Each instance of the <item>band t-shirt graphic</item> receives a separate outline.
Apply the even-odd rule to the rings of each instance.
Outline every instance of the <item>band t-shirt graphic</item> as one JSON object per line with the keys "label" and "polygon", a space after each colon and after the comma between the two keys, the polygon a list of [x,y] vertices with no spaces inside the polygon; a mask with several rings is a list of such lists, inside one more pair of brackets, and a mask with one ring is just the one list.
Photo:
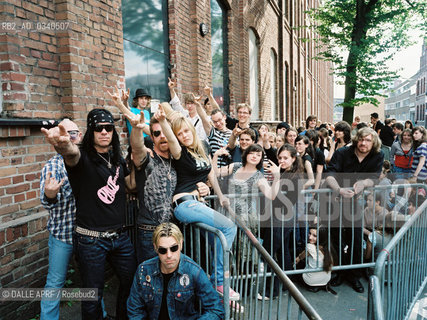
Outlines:
{"label": "band t-shirt graphic", "polygon": [[108,168],[106,163],[99,157],[91,157],[83,150],[81,150],[81,156],[77,165],[73,167],[66,166],[70,182],[76,201],[76,225],[90,230],[103,231],[118,229],[125,225],[126,217],[126,209],[125,178],[129,173],[124,159],[121,158],[119,166],[113,165],[111,169]]}

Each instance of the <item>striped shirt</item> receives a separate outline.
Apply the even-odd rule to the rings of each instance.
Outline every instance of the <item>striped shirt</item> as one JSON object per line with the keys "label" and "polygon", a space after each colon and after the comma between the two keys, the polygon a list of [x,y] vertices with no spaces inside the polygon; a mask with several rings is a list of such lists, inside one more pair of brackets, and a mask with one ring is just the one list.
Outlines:
{"label": "striped shirt", "polygon": [[[212,126],[210,133],[208,137],[209,144],[211,148],[213,154],[218,150],[223,147],[227,145],[232,132],[231,130],[227,129],[225,131],[221,131]],[[229,164],[225,156],[222,156],[218,158],[218,167],[222,167]]]}
{"label": "striped shirt", "polygon": [[427,178],[427,143],[425,142],[424,142],[414,151],[413,156],[412,169],[412,173],[415,173],[421,157],[424,157],[425,159],[424,165],[421,170],[418,174],[417,179],[419,181],[426,182]]}
{"label": "striped shirt", "polygon": [[[75,216],[76,208],[74,196],[69,181],[63,158],[61,155],[57,154],[49,160],[43,168],[40,180],[40,199],[44,208],[49,211],[49,219],[47,223],[47,228],[51,235],[61,241],[72,244],[72,239],[73,229],[75,222]],[[50,172],[52,177],[58,181],[65,180],[56,196],[57,202],[48,201],[44,192],[46,176]]]}

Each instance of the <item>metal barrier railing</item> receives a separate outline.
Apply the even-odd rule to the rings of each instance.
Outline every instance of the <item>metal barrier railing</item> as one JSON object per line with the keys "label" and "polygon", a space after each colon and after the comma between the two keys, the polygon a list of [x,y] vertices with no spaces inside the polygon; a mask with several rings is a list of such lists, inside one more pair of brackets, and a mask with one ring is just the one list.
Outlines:
{"label": "metal barrier railing", "polygon": [[[226,246],[226,239],[219,230],[201,223],[192,224],[185,227],[184,232],[184,252],[198,263],[209,274],[215,274],[216,254],[224,254],[224,300],[225,319],[283,319],[282,310],[287,308],[287,319],[302,318],[303,313],[310,319],[322,319],[298,289],[286,275],[280,267],[270,256],[267,251],[239,218],[232,216],[239,228],[237,239],[234,244],[232,251],[218,253],[213,245],[215,238],[219,236],[222,246]],[[285,307],[282,302],[283,298],[280,294],[277,301],[272,299],[268,302],[264,299],[258,300],[257,293],[262,297],[266,297],[266,286],[270,286],[272,292],[274,284],[274,280],[281,291],[284,286],[289,292]],[[248,252],[257,253],[258,257],[254,261],[245,259],[237,253],[243,248]],[[241,295],[240,301],[229,301],[228,290],[230,286]],[[266,269],[260,270],[259,265],[264,265]],[[230,262],[229,254],[234,258]],[[242,243],[238,241],[244,239]]]}
{"label": "metal barrier railing", "polygon": [[[374,273],[370,278],[369,286],[368,315],[368,319],[409,319],[413,308],[427,283],[427,201],[424,201],[404,224],[379,255],[377,259]],[[425,185],[423,190],[427,191],[427,187]]]}
{"label": "metal barrier railing", "polygon": [[[322,271],[322,266],[311,267],[307,264],[298,266],[293,263],[300,252],[305,250],[307,239],[307,227],[315,219],[327,227],[329,250],[335,245],[337,254],[332,270],[344,270],[374,267],[378,249],[387,246],[384,238],[379,239],[370,253],[366,256],[365,242],[369,243],[369,235],[383,234],[387,233],[386,216],[376,211],[379,206],[397,211],[408,217],[412,214],[409,203],[411,193],[417,195],[420,189],[426,191],[426,185],[401,185],[368,187],[360,198],[345,199],[335,194],[329,189],[307,190],[300,192],[302,195],[294,206],[289,208],[287,220],[274,221],[267,218],[278,214],[281,218],[288,213],[283,211],[277,213],[270,202],[257,193],[244,195],[227,195],[234,205],[237,198],[250,198],[253,203],[257,218],[255,230],[252,224],[249,228],[232,209],[222,211],[236,222],[239,229],[231,251],[218,253],[215,246],[208,245],[218,236],[224,248],[226,244],[223,234],[216,229],[203,224],[191,224],[184,229],[184,252],[195,260],[209,274],[215,274],[216,254],[224,254],[224,306],[226,313],[226,319],[284,319],[284,310],[287,319],[302,318],[304,313],[309,319],[320,319],[320,317],[289,279],[288,275]],[[276,228],[280,234],[281,245],[278,250],[273,247],[273,232],[265,232]],[[228,291],[229,286],[241,294],[241,299],[236,302],[229,302]],[[214,204],[216,196],[206,197],[217,210],[221,211],[219,206]],[[393,224],[391,234],[397,233],[399,225]],[[421,204],[416,195],[414,206],[418,208]],[[289,291],[287,298],[282,295],[282,288]],[[369,194],[374,205],[368,205],[367,200]],[[276,295],[277,299],[265,299]],[[375,295],[382,296],[376,290]]]}

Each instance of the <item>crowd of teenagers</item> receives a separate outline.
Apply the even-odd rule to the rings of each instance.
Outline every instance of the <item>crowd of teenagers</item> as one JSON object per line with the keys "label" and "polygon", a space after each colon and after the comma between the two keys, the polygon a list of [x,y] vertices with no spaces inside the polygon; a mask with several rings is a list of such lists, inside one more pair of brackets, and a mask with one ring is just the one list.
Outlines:
{"label": "crowd of teenagers", "polygon": [[[251,106],[245,103],[237,105],[235,118],[220,109],[208,85],[203,90],[203,95],[183,94],[181,101],[175,91],[176,83],[169,79],[170,101],[152,107],[150,93],[144,88],[137,89],[129,107],[129,91],[117,89],[109,94],[120,114],[125,117],[129,140],[128,156],[124,160],[117,127],[111,113],[103,108],[92,109],[87,116],[87,127],[85,132],[69,119],[64,119],[56,128],[42,130],[48,142],[54,146],[57,154],[49,160],[43,169],[40,182],[42,204],[49,212],[49,266],[46,288],[62,288],[66,279],[68,264],[74,252],[79,266],[83,288],[98,288],[98,300],[82,302],[82,319],[109,319],[103,302],[104,276],[107,261],[111,264],[120,281],[116,310],[116,319],[193,319],[199,315],[195,300],[200,301],[202,313],[211,319],[224,317],[220,300],[224,293],[223,251],[242,244],[236,240],[237,227],[235,222],[222,207],[228,208],[245,223],[283,269],[320,267],[324,271],[304,273],[300,280],[313,292],[322,288],[334,292],[329,285],[339,285],[346,279],[356,292],[364,292],[359,271],[351,270],[340,273],[331,279],[331,267],[337,264],[337,253],[343,256],[343,263],[358,263],[374,258],[396,230],[389,227],[398,215],[410,215],[424,199],[423,189],[414,188],[404,194],[391,192],[386,195],[363,192],[378,183],[391,185],[396,180],[424,184],[427,178],[427,129],[386,119],[383,125],[376,113],[371,114],[371,124],[360,122],[357,116],[352,126],[342,121],[335,124],[322,123],[312,114],[306,119],[304,127],[294,127],[283,121],[274,130],[267,124],[251,126]],[[362,195],[364,227],[355,229],[344,225],[328,230],[325,219],[319,216],[304,227],[295,229],[294,217],[304,212],[309,197],[301,197],[301,190],[315,190],[321,188],[331,188],[338,198],[347,199]],[[176,227],[199,222],[221,230],[226,240],[226,249],[218,240],[210,246],[217,249],[212,269],[203,271],[194,261],[180,252],[183,246],[182,232]],[[131,244],[126,223],[126,201],[128,193],[134,193],[139,202],[136,221],[137,241]],[[59,300],[42,300],[41,305],[41,319],[59,319]],[[344,252],[337,252],[338,248],[365,242],[366,251],[347,258]],[[239,308],[240,293],[230,288],[228,293],[232,306],[243,312],[243,307]],[[258,194],[271,205],[271,210],[259,210],[260,202]],[[273,298],[279,295],[278,280],[273,282]],[[203,199],[210,194],[217,195],[217,202],[207,202]],[[291,248],[295,240],[303,245],[296,253]],[[269,215],[261,224],[260,214]]]}

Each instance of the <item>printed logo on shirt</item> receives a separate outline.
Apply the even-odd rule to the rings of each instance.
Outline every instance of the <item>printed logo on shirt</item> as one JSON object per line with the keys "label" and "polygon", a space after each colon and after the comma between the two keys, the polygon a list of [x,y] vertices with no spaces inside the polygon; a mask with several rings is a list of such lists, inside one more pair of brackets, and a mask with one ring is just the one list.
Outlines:
{"label": "printed logo on shirt", "polygon": [[109,176],[107,181],[107,185],[99,189],[97,193],[98,196],[101,201],[107,204],[110,204],[114,202],[116,193],[119,189],[119,185],[116,184],[119,174],[120,166],[118,166],[116,170],[116,173],[114,178],[111,177],[113,176]]}

